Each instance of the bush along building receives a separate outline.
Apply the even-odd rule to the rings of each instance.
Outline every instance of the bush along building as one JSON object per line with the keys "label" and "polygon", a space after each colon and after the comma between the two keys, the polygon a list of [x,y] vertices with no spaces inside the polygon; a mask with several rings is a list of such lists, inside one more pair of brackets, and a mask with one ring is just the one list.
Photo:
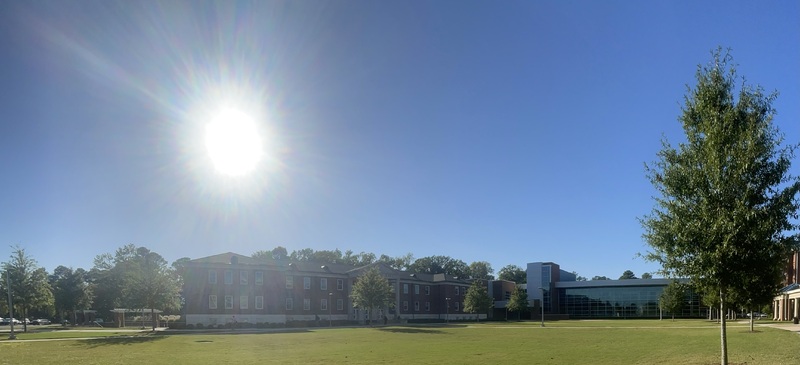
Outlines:
{"label": "bush along building", "polygon": [[[486,318],[486,314],[464,313],[464,298],[471,281],[444,274],[415,273],[394,269],[383,263],[376,263],[362,267],[287,260],[259,260],[231,252],[192,260],[185,267],[183,294],[184,300],[183,315],[187,325],[219,326],[224,325],[292,324],[319,325],[373,321],[438,321]],[[350,295],[354,282],[363,271],[374,265],[389,282],[395,297],[393,306],[378,309],[374,314],[365,309],[354,308],[350,300]]]}

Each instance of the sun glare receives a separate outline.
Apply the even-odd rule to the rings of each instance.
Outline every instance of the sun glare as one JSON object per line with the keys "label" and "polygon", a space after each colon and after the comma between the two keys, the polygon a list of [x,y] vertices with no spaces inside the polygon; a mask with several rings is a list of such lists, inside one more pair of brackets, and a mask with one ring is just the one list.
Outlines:
{"label": "sun glare", "polygon": [[231,176],[239,176],[244,175],[252,171],[262,158],[262,142],[256,124],[250,116],[239,110],[228,108],[218,113],[206,127],[205,140],[207,151],[215,167],[220,173]]}

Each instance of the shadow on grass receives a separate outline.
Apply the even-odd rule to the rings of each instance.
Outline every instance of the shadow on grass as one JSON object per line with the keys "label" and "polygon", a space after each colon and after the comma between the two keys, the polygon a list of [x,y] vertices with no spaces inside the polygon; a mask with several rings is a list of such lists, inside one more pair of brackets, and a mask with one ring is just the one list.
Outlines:
{"label": "shadow on grass", "polygon": [[437,334],[435,335],[449,334],[445,332],[437,329],[414,327],[387,327],[383,328],[377,328],[377,330],[385,332],[395,333],[418,334]]}
{"label": "shadow on grass", "polygon": [[121,345],[132,345],[144,343],[149,343],[164,339],[167,336],[159,335],[138,335],[136,336],[123,336],[101,337],[75,342],[75,346],[86,348],[96,348],[104,346]]}
{"label": "shadow on grass", "polygon": [[257,334],[262,335],[290,333],[302,333],[313,332],[312,330],[304,328],[292,328],[288,329],[272,329],[268,330],[258,329],[216,330],[170,330],[169,333],[161,336],[174,335],[211,335],[209,336],[218,335],[252,335]]}

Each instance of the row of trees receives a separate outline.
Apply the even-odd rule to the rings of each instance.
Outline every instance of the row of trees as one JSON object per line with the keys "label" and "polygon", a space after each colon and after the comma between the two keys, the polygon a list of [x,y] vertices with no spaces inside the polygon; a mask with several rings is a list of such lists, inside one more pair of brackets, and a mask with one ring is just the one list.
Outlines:
{"label": "row of trees", "polygon": [[[187,259],[178,260],[172,267],[160,255],[144,247],[139,247],[129,244],[118,249],[114,254],[103,254],[96,257],[92,270],[59,266],[50,274],[20,247],[15,247],[8,262],[3,263],[3,269],[7,276],[0,286],[3,293],[8,293],[9,283],[15,311],[20,318],[35,317],[56,317],[76,323],[77,312],[84,309],[92,308],[101,313],[107,313],[115,308],[145,308],[153,310],[158,308],[169,312],[180,309],[180,295],[181,281],[179,269]],[[0,301],[4,314],[9,312],[8,303]]]}

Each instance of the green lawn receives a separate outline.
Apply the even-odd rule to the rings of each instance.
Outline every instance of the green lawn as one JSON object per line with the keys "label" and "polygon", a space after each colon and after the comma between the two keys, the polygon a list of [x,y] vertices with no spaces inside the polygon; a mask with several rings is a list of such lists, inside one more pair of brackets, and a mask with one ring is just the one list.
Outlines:
{"label": "green lawn", "polygon": [[[544,329],[536,322],[453,324],[445,327],[427,326],[402,326],[375,328],[302,329],[271,333],[221,332],[217,333],[149,334],[130,332],[87,332],[57,331],[20,334],[17,341],[0,341],[0,364],[34,363],[39,364],[213,364],[237,362],[245,363],[316,364],[360,363],[365,364],[478,364],[501,363],[570,364],[719,364],[719,332],[717,324],[699,320],[668,321],[632,320],[608,321],[563,321],[547,323]],[[749,333],[745,321],[729,325],[729,356],[731,364],[800,364],[800,335],[792,332],[758,326],[755,333]],[[31,341],[42,338],[91,337],[100,335],[108,337],[86,340]]]}

